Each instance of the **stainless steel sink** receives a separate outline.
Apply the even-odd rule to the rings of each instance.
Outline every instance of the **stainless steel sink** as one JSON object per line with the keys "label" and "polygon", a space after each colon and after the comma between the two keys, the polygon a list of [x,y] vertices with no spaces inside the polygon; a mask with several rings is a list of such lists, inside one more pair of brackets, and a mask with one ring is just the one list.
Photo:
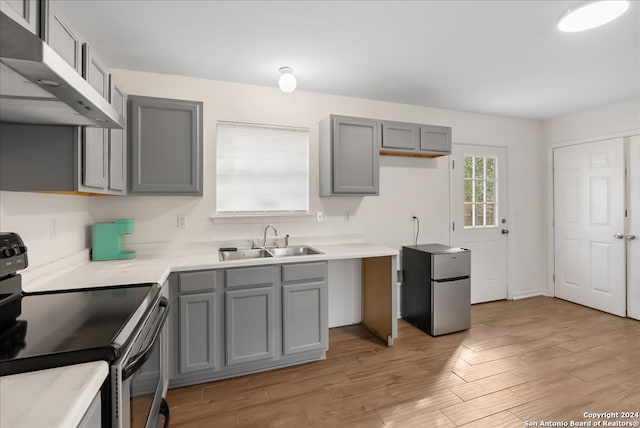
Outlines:
{"label": "stainless steel sink", "polygon": [[298,256],[309,255],[323,254],[323,253],[308,246],[291,246],[283,248],[274,248],[269,250],[273,255],[275,257]]}
{"label": "stainless steel sink", "polygon": [[219,251],[220,261],[237,260],[244,259],[265,258],[269,258],[274,257],[265,249],[245,249],[247,250],[227,251]]}
{"label": "stainless steel sink", "polygon": [[300,246],[291,246],[282,248],[254,249],[248,249],[233,251],[219,251],[220,260],[223,261],[248,259],[267,258],[275,258],[293,256],[298,256],[322,254],[323,253],[311,247],[302,245]]}

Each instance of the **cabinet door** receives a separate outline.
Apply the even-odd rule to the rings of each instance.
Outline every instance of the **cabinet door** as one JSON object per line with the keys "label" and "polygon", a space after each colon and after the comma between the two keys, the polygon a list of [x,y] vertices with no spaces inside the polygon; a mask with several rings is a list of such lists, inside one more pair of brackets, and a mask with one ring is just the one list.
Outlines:
{"label": "cabinet door", "polygon": [[338,194],[348,194],[359,195],[378,194],[379,184],[379,124],[376,120],[342,117],[332,117],[332,159],[333,193]]}
{"label": "cabinet door", "polygon": [[82,152],[82,185],[86,187],[98,189],[105,189],[107,185],[107,160],[108,156],[107,149],[107,130],[102,128],[84,127],[83,131]]}
{"label": "cabinet door", "polygon": [[74,30],[70,27],[65,19],[58,9],[58,7],[55,1],[48,1],[48,14],[46,23],[45,40],[49,46],[55,50],[65,61],[79,73],[82,73],[81,46],[80,38]]}
{"label": "cabinet door", "polygon": [[39,36],[39,0],[0,0],[0,11],[5,13],[9,17],[27,29],[32,33]]}
{"label": "cabinet door", "polygon": [[218,368],[217,358],[218,340],[216,332],[216,292],[185,295],[178,296],[179,308],[179,364],[178,368],[179,374],[183,374],[195,371],[207,369],[213,370]]}
{"label": "cabinet door", "polygon": [[129,177],[130,194],[191,195],[202,196],[202,102],[130,96],[129,115],[130,172]]}
{"label": "cabinet door", "polygon": [[328,344],[328,328],[327,287],[326,282],[315,282],[310,283],[282,285],[283,309],[283,354],[288,355],[313,350],[326,348]]}
{"label": "cabinet door", "polygon": [[[109,129],[109,189],[115,191],[126,193],[127,166],[126,119],[125,119],[125,129]],[[110,75],[110,101],[118,113],[124,118],[126,118],[127,96]]]}
{"label": "cabinet door", "polygon": [[103,63],[96,55],[87,43],[82,44],[83,61],[82,70],[82,76],[104,99],[109,99],[109,95],[110,83],[109,79],[110,75]]}
{"label": "cabinet door", "polygon": [[262,287],[252,289],[225,291],[225,300],[226,364],[231,365],[260,360],[273,359],[275,355],[274,342],[274,310],[273,287]]}
{"label": "cabinet door", "polygon": [[411,150],[416,150],[420,144],[420,129],[419,125],[407,123],[385,121],[381,123],[382,131],[382,148]]}
{"label": "cabinet door", "polygon": [[438,152],[451,153],[451,127],[427,125],[420,125],[420,150]]}

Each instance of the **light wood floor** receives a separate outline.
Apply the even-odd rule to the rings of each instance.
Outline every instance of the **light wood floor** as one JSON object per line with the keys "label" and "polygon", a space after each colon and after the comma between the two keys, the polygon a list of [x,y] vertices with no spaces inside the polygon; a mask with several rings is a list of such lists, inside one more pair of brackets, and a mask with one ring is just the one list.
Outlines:
{"label": "light wood floor", "polygon": [[387,348],[360,326],[330,329],[330,348],[325,361],[232,379],[170,390],[167,399],[170,406],[172,427],[365,427],[523,427],[526,421],[584,421],[583,412],[603,412],[640,411],[640,322],[611,315],[553,298],[537,297],[523,300],[486,303],[472,306],[472,327],[468,331],[435,338],[429,336],[403,321],[399,321],[399,335],[393,347]]}

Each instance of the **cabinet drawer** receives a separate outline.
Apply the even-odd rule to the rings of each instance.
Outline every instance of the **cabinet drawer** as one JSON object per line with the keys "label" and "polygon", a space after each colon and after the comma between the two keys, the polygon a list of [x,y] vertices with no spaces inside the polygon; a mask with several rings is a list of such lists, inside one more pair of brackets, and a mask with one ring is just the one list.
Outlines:
{"label": "cabinet drawer", "polygon": [[282,274],[283,282],[292,282],[304,280],[316,280],[326,278],[327,266],[326,262],[317,262],[315,263],[293,264],[282,266]]}
{"label": "cabinet drawer", "polygon": [[230,269],[225,271],[225,287],[257,286],[264,285],[272,285],[275,281],[275,271],[274,266],[261,266],[257,267]]}
{"label": "cabinet drawer", "polygon": [[215,289],[216,285],[215,271],[202,271],[198,272],[179,273],[179,293],[191,293],[196,292],[211,291]]}

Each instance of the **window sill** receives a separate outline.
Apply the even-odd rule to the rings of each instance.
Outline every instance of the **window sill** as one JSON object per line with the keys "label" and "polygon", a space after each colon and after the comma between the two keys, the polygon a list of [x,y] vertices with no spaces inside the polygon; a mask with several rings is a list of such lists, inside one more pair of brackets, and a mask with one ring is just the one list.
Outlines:
{"label": "window sill", "polygon": [[274,222],[310,222],[315,221],[316,217],[314,214],[299,212],[301,213],[262,213],[240,214],[216,214],[209,217],[213,224],[231,224],[254,223],[262,222],[268,219]]}

